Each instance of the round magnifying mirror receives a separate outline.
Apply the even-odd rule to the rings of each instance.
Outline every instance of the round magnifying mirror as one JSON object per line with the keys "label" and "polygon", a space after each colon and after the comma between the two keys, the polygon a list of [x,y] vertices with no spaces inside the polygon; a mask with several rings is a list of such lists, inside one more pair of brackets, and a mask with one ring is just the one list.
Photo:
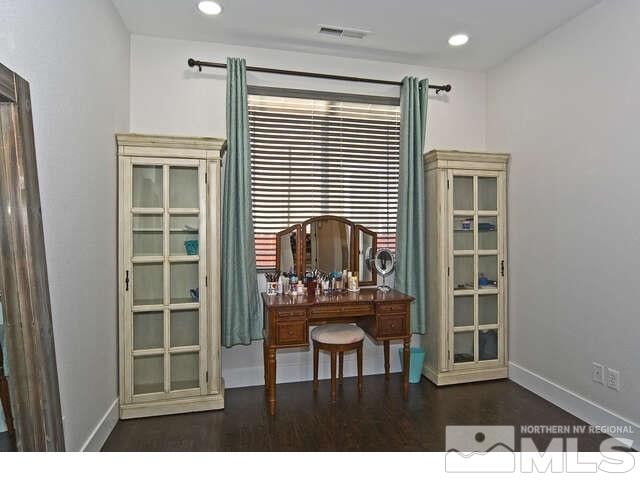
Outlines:
{"label": "round magnifying mirror", "polygon": [[390,287],[386,286],[385,282],[386,276],[390,274],[393,270],[395,265],[395,259],[391,251],[387,249],[381,249],[376,252],[373,260],[375,269],[383,278],[383,283],[378,289],[386,292],[390,290]]}

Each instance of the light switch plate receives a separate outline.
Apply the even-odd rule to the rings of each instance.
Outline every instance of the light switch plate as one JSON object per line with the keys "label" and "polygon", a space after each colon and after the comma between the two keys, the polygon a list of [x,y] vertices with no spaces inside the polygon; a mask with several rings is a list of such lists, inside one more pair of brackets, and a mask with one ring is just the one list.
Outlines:
{"label": "light switch plate", "polygon": [[597,383],[604,385],[605,383],[604,370],[604,366],[598,363],[594,362],[593,361],[592,368],[592,380]]}
{"label": "light switch plate", "polygon": [[620,389],[620,375],[619,371],[609,368],[607,368],[607,386],[612,389],[619,391]]}

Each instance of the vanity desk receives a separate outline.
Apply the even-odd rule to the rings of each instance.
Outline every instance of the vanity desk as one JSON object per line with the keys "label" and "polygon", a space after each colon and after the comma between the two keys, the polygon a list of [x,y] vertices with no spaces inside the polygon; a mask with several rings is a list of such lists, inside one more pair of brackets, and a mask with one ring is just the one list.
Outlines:
{"label": "vanity desk", "polygon": [[332,323],[357,323],[374,341],[383,342],[385,374],[389,376],[389,341],[394,340],[402,340],[404,345],[403,358],[403,392],[406,399],[408,394],[409,372],[409,351],[411,334],[410,325],[410,304],[414,298],[394,290],[385,292],[372,288],[363,288],[357,293],[350,292],[322,295],[278,295],[272,296],[262,293],[264,320],[264,361],[266,393],[270,414],[275,414],[276,402],[276,353],[279,348],[309,347],[309,326]]}

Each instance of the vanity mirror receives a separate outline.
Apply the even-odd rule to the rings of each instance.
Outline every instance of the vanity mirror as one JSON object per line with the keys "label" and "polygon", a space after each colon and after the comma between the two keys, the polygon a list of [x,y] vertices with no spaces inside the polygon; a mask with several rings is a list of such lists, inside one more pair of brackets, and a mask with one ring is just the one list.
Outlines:
{"label": "vanity mirror", "polygon": [[376,250],[377,242],[377,234],[364,226],[356,224],[343,217],[326,215],[310,218],[302,223],[293,225],[283,230],[276,235],[276,270],[285,272],[292,271],[300,275],[307,271],[317,269],[326,273],[347,271],[356,272],[361,286],[375,285],[377,281],[377,274],[374,268],[371,255]]}
{"label": "vanity mirror", "polygon": [[386,286],[385,281],[386,277],[392,272],[395,266],[395,259],[392,252],[387,249],[382,249],[377,251],[374,258],[374,266],[376,271],[382,275],[383,279],[383,283],[378,289],[386,292],[390,290],[390,287]]}
{"label": "vanity mirror", "polygon": [[358,274],[361,283],[372,284],[376,284],[376,271],[373,265],[373,257],[377,247],[377,236],[375,232],[360,225],[356,226],[356,242],[357,254],[355,258],[356,264],[355,270]]}
{"label": "vanity mirror", "polygon": [[301,228],[301,224],[296,224],[280,232],[276,236],[276,271],[281,272],[298,271],[297,265],[299,264],[298,259],[298,255],[299,251],[298,246],[298,241],[300,237]]}
{"label": "vanity mirror", "polygon": [[302,224],[303,238],[304,245],[302,250],[304,271],[317,269],[323,272],[341,272],[345,270],[351,270],[352,256],[352,223],[341,217],[324,216],[312,218]]}

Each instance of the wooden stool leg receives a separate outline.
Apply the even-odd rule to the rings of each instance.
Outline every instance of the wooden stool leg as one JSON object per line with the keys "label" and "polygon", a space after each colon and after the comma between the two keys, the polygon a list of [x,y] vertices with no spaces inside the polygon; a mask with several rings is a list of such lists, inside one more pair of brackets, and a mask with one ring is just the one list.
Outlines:
{"label": "wooden stool leg", "polygon": [[343,371],[344,357],[344,353],[345,352],[341,351],[339,353],[339,382],[342,383],[343,383]]}
{"label": "wooden stool leg", "polygon": [[383,342],[384,348],[384,363],[385,375],[387,379],[389,378],[390,370],[389,356],[390,354],[389,349],[390,347],[388,339]]}
{"label": "wooden stool leg", "polygon": [[318,390],[318,380],[319,358],[319,349],[316,343],[314,341],[313,350],[313,390],[316,391]]}
{"label": "wooden stool leg", "polygon": [[362,342],[357,349],[357,365],[358,385],[358,389],[359,393],[362,393],[363,366],[363,347]]}
{"label": "wooden stool leg", "polygon": [[336,400],[336,353],[335,351],[331,351],[331,400],[334,401]]}

